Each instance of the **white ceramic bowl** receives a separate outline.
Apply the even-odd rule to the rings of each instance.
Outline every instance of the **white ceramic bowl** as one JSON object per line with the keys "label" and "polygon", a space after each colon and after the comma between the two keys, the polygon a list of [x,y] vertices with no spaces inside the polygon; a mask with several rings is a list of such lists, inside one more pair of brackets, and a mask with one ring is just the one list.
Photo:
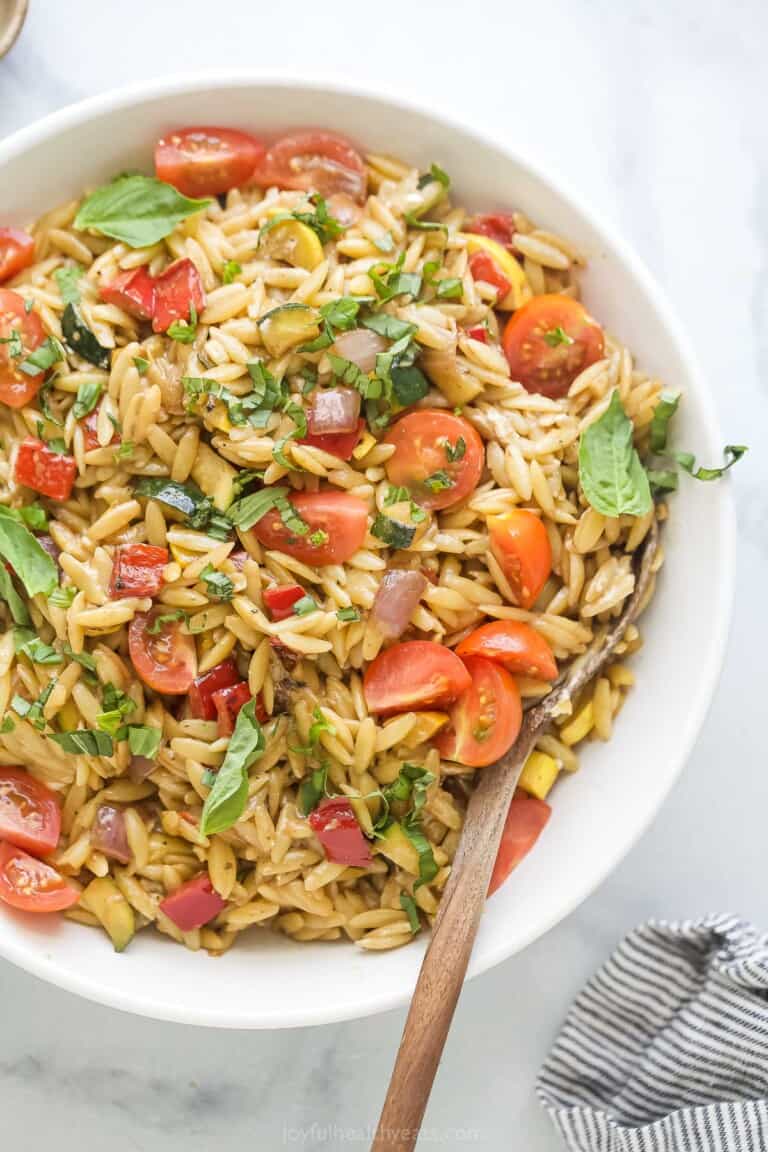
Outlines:
{"label": "white ceramic bowl", "polygon": [[[680,441],[707,458],[717,458],[721,444],[711,404],[664,298],[637,257],[601,224],[505,147],[425,111],[343,87],[243,76],[207,75],[149,84],[91,99],[49,117],[0,144],[0,223],[22,223],[90,186],[134,166],[150,172],[154,140],[169,128],[185,124],[214,123],[255,130],[285,130],[309,124],[339,130],[373,150],[391,151],[423,167],[436,160],[452,175],[457,198],[476,210],[516,208],[575,241],[590,257],[583,290],[593,314],[632,348],[640,364],[686,394],[677,427]],[[733,520],[727,486],[683,482],[664,536],[666,562],[654,604],[642,625],[647,643],[632,664],[638,678],[609,745],[596,744],[584,750],[582,771],[558,784],[551,823],[537,848],[487,906],[469,972],[475,976],[528,945],[578,905],[614,867],[653,818],[689,754],[716,683],[727,629],[732,585]],[[220,960],[189,952],[150,932],[140,934],[125,954],[115,955],[104,936],[55,917],[27,917],[0,908],[0,955],[35,975],[93,1000],[155,1018],[219,1027],[279,1028],[358,1017],[404,1004],[413,989],[426,941],[389,953],[364,953],[350,944],[297,944],[268,932],[253,931]]]}

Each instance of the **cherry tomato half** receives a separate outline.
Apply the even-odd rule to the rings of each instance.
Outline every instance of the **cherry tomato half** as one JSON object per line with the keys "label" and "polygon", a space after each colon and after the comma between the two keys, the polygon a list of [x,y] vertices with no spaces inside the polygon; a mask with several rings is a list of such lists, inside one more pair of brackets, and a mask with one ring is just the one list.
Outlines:
{"label": "cherry tomato half", "polygon": [[217,710],[213,695],[221,690],[234,685],[240,681],[240,675],[234,661],[230,659],[219,664],[195,679],[189,691],[189,700],[190,712],[193,717],[210,721],[217,718]]}
{"label": "cherry tomato half", "polygon": [[212,919],[226,906],[226,902],[213,888],[208,872],[203,872],[183,884],[160,903],[159,907],[181,930],[186,932],[201,927]]}
{"label": "cherry tomato half", "polygon": [[[157,608],[148,613],[137,614],[130,623],[128,637],[130,658],[140,679],[156,692],[171,695],[182,695],[188,692],[195,679],[197,668],[197,658],[194,636],[183,634],[181,621],[175,620],[165,620],[156,625],[156,618],[160,615],[167,614],[163,608]],[[156,627],[156,633],[149,630]]]}
{"label": "cherry tomato half", "polygon": [[529,391],[556,398],[565,396],[574,380],[581,372],[604,356],[604,331],[578,301],[560,294],[545,294],[536,297],[517,310],[507,322],[502,339],[503,348],[509,364],[512,379],[520,383]]}
{"label": "cherry tomato half", "polygon": [[308,532],[300,534],[284,523],[279,512],[273,509],[253,526],[253,534],[265,547],[282,551],[304,563],[312,565],[340,564],[346,561],[361,547],[367,531],[368,507],[360,498],[346,492],[327,490],[314,493],[299,493],[288,497],[298,515],[308,527]]}
{"label": "cherry tomato half", "polygon": [[9,227],[0,227],[0,282],[8,280],[33,263],[35,252],[35,242],[32,236],[21,230]]}
{"label": "cherry tomato half", "polygon": [[515,866],[524,858],[534,845],[550,817],[551,809],[549,804],[518,790],[513,797],[508,813],[488,891],[488,897],[501,886]]}
{"label": "cherry tomato half", "polygon": [[[29,376],[17,367],[32,352],[44,342],[45,334],[39,315],[34,310],[27,313],[23,297],[10,290],[0,288],[0,369],[0,402],[14,408],[21,408],[30,402],[36,395],[44,379],[44,371]],[[19,350],[14,337],[20,338],[21,354],[17,354]]]}
{"label": "cherry tomato half", "polygon": [[484,459],[483,443],[475,428],[464,419],[438,409],[426,409],[412,412],[397,420],[382,442],[395,445],[395,452],[385,463],[387,478],[392,485],[408,488],[414,500],[426,508],[436,510],[448,508],[467,498],[477,486],[482,474]]}
{"label": "cherry tomato half", "polygon": [[366,704],[371,712],[385,714],[430,708],[450,704],[471,686],[471,678],[463,662],[451,649],[432,641],[404,641],[383,651],[374,659],[365,672],[363,688]]}
{"label": "cherry tomato half", "polygon": [[558,670],[550,645],[534,628],[524,622],[500,620],[482,625],[462,640],[455,650],[459,656],[482,656],[502,664],[509,672],[537,679],[553,681],[557,678]]}
{"label": "cherry tomato half", "polygon": [[17,482],[41,494],[60,501],[69,499],[77,470],[76,460],[72,457],[55,451],[42,441],[28,436],[19,446],[16,457],[14,476]]}
{"label": "cherry tomato half", "polygon": [[189,322],[195,313],[198,317],[205,306],[205,294],[200,276],[193,262],[188,258],[183,258],[170,265],[155,281],[155,298],[153,318],[153,328],[155,332],[165,332],[177,320]]}
{"label": "cherry tomato half", "polygon": [[543,522],[535,513],[522,509],[516,509],[511,512],[488,517],[491,551],[502,569],[518,604],[525,609],[532,608],[551,572],[552,566],[551,544]]}
{"label": "cherry tomato half", "polygon": [[487,236],[507,248],[512,248],[515,231],[514,219],[511,214],[481,214],[477,215],[464,225],[464,231]]}
{"label": "cherry tomato half", "polygon": [[118,545],[115,551],[109,593],[111,598],[142,597],[151,597],[158,594],[163,585],[163,570],[169,559],[168,552],[165,548],[144,544]]}
{"label": "cherry tomato half", "polygon": [[72,906],[79,901],[80,895],[51,865],[28,854],[20,848],[10,843],[0,843],[0,900],[15,908],[34,913],[46,913],[60,911]]}
{"label": "cherry tomato half", "polygon": [[216,196],[247,182],[265,154],[265,146],[258,138],[238,130],[214,127],[195,127],[175,130],[159,140],[155,150],[155,165],[157,176],[190,197]]}
{"label": "cherry tomato half", "polygon": [[442,757],[456,761],[468,767],[482,767],[494,762],[506,753],[516,740],[522,723],[522,709],[520,695],[516,682],[505,668],[480,656],[466,656],[464,662],[472,683],[451,708],[449,726],[437,734],[434,742]]}
{"label": "cherry tomato half", "polygon": [[363,160],[349,140],[337,134],[315,130],[308,130],[283,137],[270,147],[264,159],[263,170],[257,174],[257,180],[261,183],[302,191],[315,191],[326,197],[342,193],[361,204],[366,199],[367,179]]}
{"label": "cherry tomato half", "polygon": [[38,855],[45,855],[53,851],[58,843],[61,822],[59,802],[55,793],[38,781],[21,767],[0,767],[0,840],[6,841]]}

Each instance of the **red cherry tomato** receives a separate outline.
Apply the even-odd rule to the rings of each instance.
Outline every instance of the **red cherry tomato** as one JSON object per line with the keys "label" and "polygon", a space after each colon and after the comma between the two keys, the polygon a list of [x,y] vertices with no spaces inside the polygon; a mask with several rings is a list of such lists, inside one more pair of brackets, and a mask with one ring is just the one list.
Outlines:
{"label": "red cherry tomato", "polygon": [[346,492],[326,490],[313,493],[300,493],[288,497],[296,512],[308,527],[307,533],[299,534],[284,523],[278,510],[270,511],[253,526],[253,534],[267,548],[283,551],[304,563],[318,566],[344,563],[362,546],[367,530],[368,506],[360,498]]}
{"label": "red cherry tomato", "polygon": [[10,843],[0,843],[0,900],[15,908],[34,913],[46,913],[60,911],[72,906],[79,901],[80,895],[51,865],[28,854],[20,848]]}
{"label": "red cherry tomato", "polygon": [[553,681],[557,678],[558,670],[550,645],[534,628],[523,622],[498,620],[480,626],[461,641],[455,650],[459,656],[483,656],[502,664],[509,672],[537,679]]}
{"label": "red cherry tomato", "polygon": [[330,798],[322,801],[309,815],[309,824],[323,846],[327,860],[354,867],[367,867],[373,862],[369,844],[365,838],[349,801],[344,798]]}
{"label": "red cherry tomato", "polygon": [[602,329],[577,300],[558,294],[545,294],[534,298],[512,314],[505,327],[502,340],[512,379],[519,382],[529,391],[555,398],[564,397],[580,372],[604,357],[604,334]]}
{"label": "red cherry tomato", "polygon": [[[100,448],[97,431],[100,405],[91,412],[80,422],[83,432],[83,437],[84,449],[87,452]],[[113,427],[112,435],[108,445],[118,444],[122,441],[120,435]]]}
{"label": "red cherry tomato", "polygon": [[27,438],[20,445],[17,452],[14,475],[17,482],[55,500],[69,500],[77,469],[75,458],[54,451],[41,441],[34,438]]}
{"label": "red cherry tomato", "polygon": [[29,774],[25,769],[18,767],[0,767],[0,840],[6,841],[38,855],[46,855],[54,850],[58,844],[61,820],[59,803],[56,794]]}
{"label": "red cherry tomato", "polygon": [[521,791],[517,791],[512,799],[501,840],[488,891],[488,896],[492,895],[504,882],[514,867],[524,858],[534,845],[552,813],[550,806],[542,800],[528,795]]}
{"label": "red cherry tomato", "polygon": [[205,306],[205,294],[200,276],[193,262],[187,258],[183,258],[168,267],[155,281],[155,303],[153,319],[153,328],[155,332],[165,332],[177,320],[189,322],[195,314],[199,317]]}
{"label": "red cherry tomato", "polygon": [[489,253],[482,251],[474,253],[470,258],[469,263],[470,271],[474,279],[485,282],[496,288],[498,300],[502,300],[510,291],[512,286],[510,282],[503,274],[497,263]]}
{"label": "red cherry tomato", "polygon": [[501,567],[518,604],[525,609],[532,608],[552,570],[552,553],[548,534],[542,521],[535,513],[522,509],[516,509],[511,512],[488,517],[491,551]]}
{"label": "red cherry tomato", "polygon": [[342,193],[361,204],[365,199],[367,186],[365,166],[360,155],[351,143],[341,135],[315,130],[308,130],[280,138],[267,152],[262,169],[257,175],[257,182],[302,191],[315,191],[326,197]]}
{"label": "red cherry tomato", "polygon": [[193,197],[216,196],[248,182],[265,153],[265,145],[258,138],[238,130],[214,127],[193,127],[172,131],[159,140],[155,150],[155,165],[157,176],[186,195]]}
{"label": "red cherry tomato", "polygon": [[516,229],[512,215],[508,214],[479,214],[470,220],[464,227],[465,232],[484,235],[510,249],[513,247],[513,240]]}
{"label": "red cherry tomato", "polygon": [[299,440],[299,443],[308,444],[336,456],[345,461],[350,460],[359,441],[361,433],[365,426],[365,421],[360,418],[357,429],[350,432],[314,434],[310,432]]}
{"label": "red cherry tomato", "polygon": [[432,641],[405,641],[384,650],[374,659],[365,672],[363,688],[366,705],[371,712],[386,714],[448,705],[471,687],[471,677],[461,659],[450,649]]}
{"label": "red cherry tomato", "polygon": [[147,265],[121,272],[111,282],[101,285],[99,289],[101,297],[105,302],[116,306],[131,315],[143,320],[150,320],[154,316],[156,291],[155,280],[149,273]]}
{"label": "red cherry tomato", "polygon": [[408,487],[414,500],[426,508],[436,510],[448,508],[467,498],[477,486],[481,478],[485,456],[482,440],[474,427],[462,418],[441,410],[424,409],[406,414],[390,428],[383,442],[395,445],[395,452],[385,463],[387,478],[392,485]]}
{"label": "red cherry tomato", "polygon": [[234,661],[230,659],[223,662],[195,679],[189,690],[190,713],[195,719],[214,720],[217,716],[217,711],[213,696],[220,690],[237,684],[241,678]]}
{"label": "red cherry tomato", "polygon": [[[169,620],[156,624],[156,618],[165,613],[163,608],[155,608],[149,613],[137,614],[129,625],[128,637],[130,658],[140,679],[156,692],[171,695],[185,695],[193,685],[197,668],[197,658],[194,637],[183,633],[181,621]],[[157,632],[149,631],[157,626]]]}
{"label": "red cherry tomato", "polygon": [[183,884],[160,903],[159,908],[184,932],[189,932],[206,924],[222,911],[226,904],[222,897],[214,890],[208,873],[204,872]]}
{"label": "red cherry tomato", "polygon": [[489,333],[487,327],[484,325],[479,325],[466,330],[466,335],[472,339],[473,339],[487,345],[489,342]]}
{"label": "red cherry tomato", "polygon": [[287,618],[293,614],[293,605],[304,597],[306,593],[303,587],[293,584],[294,585],[276,586],[265,589],[263,595],[264,603],[269,611],[273,621],[279,621]]}
{"label": "red cherry tomato", "polygon": [[[218,737],[230,736],[234,730],[237,716],[243,706],[253,698],[247,682],[242,681],[234,685],[226,687],[216,691],[212,694],[212,700],[217,713],[218,727]],[[261,709],[260,721],[265,718],[263,709]],[[257,705],[256,712],[260,710]]]}
{"label": "red cherry tomato", "polygon": [[110,597],[114,599],[130,597],[151,597],[158,594],[163,585],[163,570],[168,562],[168,552],[165,548],[142,544],[120,545],[116,548],[109,590]]}
{"label": "red cherry tomato", "polygon": [[[35,397],[44,379],[44,371],[30,376],[20,370],[19,366],[29,354],[39,347],[45,340],[45,333],[40,317],[34,310],[27,313],[24,299],[16,292],[0,288],[0,345],[0,402],[14,408],[23,407]],[[22,355],[14,355],[15,345],[10,340],[15,334],[20,338]]]}
{"label": "red cherry tomato", "polygon": [[520,695],[516,682],[506,669],[480,656],[468,656],[463,659],[471,678],[471,685],[458,699],[451,709],[449,726],[436,734],[435,745],[442,756],[470,767],[482,767],[494,762],[506,753],[518,737],[522,721],[522,709]]}
{"label": "red cherry tomato", "polygon": [[21,230],[9,227],[0,227],[0,282],[8,280],[33,263],[35,252],[35,242],[32,236]]}

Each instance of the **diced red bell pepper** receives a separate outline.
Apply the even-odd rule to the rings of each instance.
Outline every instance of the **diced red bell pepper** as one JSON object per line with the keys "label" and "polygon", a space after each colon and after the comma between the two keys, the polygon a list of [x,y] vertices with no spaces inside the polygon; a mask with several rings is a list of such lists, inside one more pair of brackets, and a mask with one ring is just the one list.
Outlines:
{"label": "diced red bell pepper", "polygon": [[293,606],[306,595],[304,588],[296,584],[291,585],[277,586],[266,588],[263,595],[264,602],[270,613],[273,621],[279,621],[287,618],[293,614]]}
{"label": "diced red bell pepper", "polygon": [[176,320],[191,321],[193,308],[198,317],[205,305],[205,295],[201,279],[195,266],[190,259],[184,258],[169,266],[155,281],[155,303],[153,326],[155,332],[165,332]]}
{"label": "diced red bell pepper", "polygon": [[469,267],[474,280],[480,280],[491,285],[497,289],[498,299],[502,300],[511,291],[511,282],[503,275],[496,262],[487,252],[480,251],[473,254],[469,261]]}
{"label": "diced red bell pepper", "polygon": [[[234,685],[217,690],[211,695],[217,715],[218,725],[218,737],[224,737],[229,736],[233,733],[238,715],[242,707],[253,698],[247,682],[242,681]],[[259,697],[257,697],[255,703],[255,715],[260,723],[267,719],[267,714]]]}
{"label": "diced red bell pepper", "polygon": [[155,311],[156,289],[155,280],[149,273],[147,265],[121,272],[109,283],[100,285],[100,295],[103,300],[142,320],[149,320],[153,318]]}
{"label": "diced red bell pepper", "polygon": [[19,447],[16,459],[14,475],[17,482],[55,500],[67,500],[70,496],[77,469],[76,463],[73,457],[53,451],[42,441],[31,437],[25,439]]}
{"label": "diced red bell pepper", "polygon": [[184,932],[191,931],[206,924],[222,911],[226,904],[222,897],[214,890],[208,873],[204,872],[183,884],[160,903],[159,908]]}
{"label": "diced red bell pepper", "polygon": [[508,214],[482,214],[477,216],[469,223],[465,225],[465,231],[489,237],[504,246],[511,249],[513,245],[513,239],[516,231],[513,217]]}
{"label": "diced red bell pepper", "polygon": [[372,862],[371,851],[349,801],[344,798],[330,798],[322,801],[309,816],[309,824],[325,850],[326,858],[333,862],[356,867],[368,867]]}
{"label": "diced red bell pepper", "polygon": [[477,325],[466,330],[466,335],[472,339],[487,345],[489,342],[489,335],[487,327],[484,325]]}
{"label": "diced red bell pepper", "polygon": [[[92,451],[100,447],[97,432],[97,428],[99,413],[99,406],[91,412],[80,422],[83,432],[84,447],[86,452]],[[122,441],[120,435],[113,426],[113,432],[109,444],[118,444]]]}
{"label": "diced red bell pepper", "polygon": [[229,659],[216,666],[209,671],[197,677],[189,690],[190,713],[193,718],[211,721],[217,718],[217,709],[212,696],[218,691],[236,684],[242,679],[233,660]]}
{"label": "diced red bell pepper", "polygon": [[162,571],[169,561],[168,551],[164,548],[145,544],[119,545],[115,553],[109,591],[111,598],[142,597],[151,597],[157,595],[161,589],[163,581]]}
{"label": "diced red bell pepper", "polygon": [[35,252],[35,239],[25,231],[9,227],[0,227],[0,282],[9,279],[33,263]]}
{"label": "diced red bell pepper", "polygon": [[359,419],[357,428],[350,432],[311,434],[313,433],[308,433],[297,442],[316,447],[345,461],[350,459],[359,441],[361,433],[365,425],[365,420]]}

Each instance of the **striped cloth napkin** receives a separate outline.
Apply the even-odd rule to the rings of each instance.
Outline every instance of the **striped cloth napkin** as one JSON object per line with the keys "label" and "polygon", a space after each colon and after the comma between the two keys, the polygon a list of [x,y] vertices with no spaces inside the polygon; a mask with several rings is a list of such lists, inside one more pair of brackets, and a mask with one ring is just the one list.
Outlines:
{"label": "striped cloth napkin", "polygon": [[673,923],[652,921],[632,931],[579,995],[538,1079],[538,1095],[569,1148],[581,1152],[768,1152],[768,938],[734,916],[712,916],[702,920]]}

